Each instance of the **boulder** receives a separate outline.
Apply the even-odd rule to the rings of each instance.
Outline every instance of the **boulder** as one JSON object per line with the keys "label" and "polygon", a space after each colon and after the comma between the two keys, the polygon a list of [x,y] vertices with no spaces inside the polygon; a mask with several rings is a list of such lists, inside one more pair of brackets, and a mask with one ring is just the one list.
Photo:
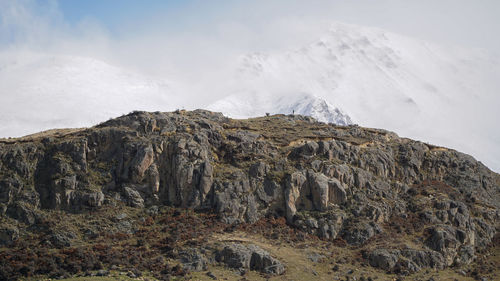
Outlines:
{"label": "boulder", "polygon": [[291,223],[293,222],[293,218],[297,211],[296,205],[298,202],[300,196],[304,194],[303,188],[305,183],[307,179],[301,172],[296,172],[288,176],[286,183],[285,196],[284,194],[285,199],[286,217],[288,222]]}
{"label": "boulder", "polygon": [[377,249],[371,252],[369,255],[368,259],[371,266],[383,269],[387,271],[392,271],[396,265],[396,264],[399,259],[399,251],[385,249],[381,248],[383,249]]}
{"label": "boulder", "polygon": [[104,202],[105,197],[104,194],[100,191],[96,191],[98,192],[87,193],[82,196],[82,200],[85,204],[86,205],[90,207],[101,207]]}
{"label": "boulder", "polygon": [[345,185],[344,185],[338,180],[334,178],[328,180],[328,201],[329,203],[338,204],[342,204],[346,202],[347,200],[347,193],[345,189]]}
{"label": "boulder", "polygon": [[73,245],[73,240],[76,236],[73,233],[69,232],[57,231],[55,232],[49,236],[48,241],[53,245],[58,248],[62,248],[69,247]]}
{"label": "boulder", "polygon": [[16,202],[16,203],[9,205],[7,208],[6,214],[12,218],[27,224],[30,225],[34,224],[36,221],[36,215],[35,208],[32,206],[23,202]]}
{"label": "boulder", "polygon": [[179,252],[180,260],[184,270],[191,271],[203,271],[207,269],[207,264],[208,264],[207,260],[204,255],[202,255],[198,249],[190,248],[189,248]]}
{"label": "boulder", "polygon": [[248,249],[252,252],[250,263],[250,269],[253,270],[258,271],[269,274],[280,275],[285,272],[285,268],[283,264],[275,258],[271,257],[269,253],[257,246],[253,245],[248,245]]}
{"label": "boulder", "polygon": [[19,231],[17,227],[11,226],[4,226],[0,228],[0,245],[3,246],[8,246],[12,244],[17,240],[19,239]]}
{"label": "boulder", "polygon": [[312,199],[315,209],[319,211],[325,211],[328,209],[329,197],[329,178],[324,175],[320,173],[316,173],[312,171],[308,171],[308,182],[312,195]]}
{"label": "boulder", "polygon": [[449,226],[437,226],[429,229],[430,236],[425,242],[428,247],[433,250],[441,253],[445,257],[446,263],[448,266],[452,265],[454,261],[457,254],[457,251],[461,244],[456,238],[456,231],[453,227]]}
{"label": "boulder", "polygon": [[411,261],[415,264],[421,268],[430,268],[441,269],[446,266],[445,261],[443,255],[435,251],[429,250],[417,250],[415,249],[408,248],[401,250],[401,256],[402,256]]}
{"label": "boulder", "polygon": [[132,188],[133,187],[124,186],[123,189],[123,194],[126,200],[127,200],[127,204],[133,207],[137,207],[142,208],[144,207],[144,200],[138,191]]}
{"label": "boulder", "polygon": [[220,251],[216,255],[216,260],[225,264],[233,268],[244,268],[269,274],[280,275],[285,272],[285,267],[281,262],[271,256],[268,252],[253,244],[246,246],[242,244],[233,243],[227,245]]}
{"label": "boulder", "polygon": [[219,262],[223,262],[228,266],[234,268],[250,268],[250,262],[252,253],[245,245],[234,243],[226,245],[221,251],[217,252],[216,259]]}
{"label": "boulder", "polygon": [[360,245],[365,243],[369,239],[382,231],[381,229],[377,224],[373,223],[363,222],[358,223],[351,223],[344,228],[342,236],[346,241],[348,243],[352,245]]}
{"label": "boulder", "polygon": [[250,166],[249,173],[249,175],[252,177],[258,178],[262,178],[268,173],[270,169],[269,165],[264,162],[260,161]]}

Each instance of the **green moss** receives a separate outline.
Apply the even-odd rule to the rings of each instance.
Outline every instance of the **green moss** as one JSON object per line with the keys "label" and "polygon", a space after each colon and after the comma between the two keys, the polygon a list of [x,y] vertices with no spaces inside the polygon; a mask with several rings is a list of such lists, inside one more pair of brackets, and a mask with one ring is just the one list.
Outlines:
{"label": "green moss", "polygon": [[271,181],[273,181],[280,184],[284,184],[285,182],[285,180],[288,174],[287,171],[270,171],[266,176],[267,179]]}

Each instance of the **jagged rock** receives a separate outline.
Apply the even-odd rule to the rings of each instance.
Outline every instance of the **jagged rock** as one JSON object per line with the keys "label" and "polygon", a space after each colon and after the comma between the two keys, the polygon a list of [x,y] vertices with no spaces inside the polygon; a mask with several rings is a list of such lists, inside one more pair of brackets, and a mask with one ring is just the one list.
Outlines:
{"label": "jagged rock", "polygon": [[143,148],[137,151],[136,157],[134,159],[131,164],[131,171],[130,179],[134,182],[140,182],[144,177],[147,170],[154,162],[154,153],[153,149],[151,145]]}
{"label": "jagged rock", "polygon": [[411,273],[419,271],[423,268],[432,268],[441,269],[445,267],[445,258],[439,253],[434,251],[418,250],[407,248],[403,249],[403,250],[378,248],[372,251],[368,256],[368,260],[372,266],[383,269],[390,272],[406,272]]}
{"label": "jagged rock", "polygon": [[336,239],[341,229],[343,221],[343,215],[334,214],[331,218],[327,219],[321,218],[318,223],[319,224],[319,228],[317,234],[319,237],[329,239]]}
{"label": "jagged rock", "polygon": [[23,202],[17,202],[13,204],[8,206],[7,211],[6,210],[7,215],[24,223],[31,225],[35,223],[36,221],[36,214],[33,207]]}
{"label": "jagged rock", "polygon": [[19,239],[19,231],[16,227],[10,226],[0,227],[0,245],[4,246],[8,246],[15,242],[15,241]]}
{"label": "jagged rock", "polygon": [[426,245],[433,250],[441,253],[445,258],[447,266],[452,265],[457,254],[457,251],[461,244],[456,238],[455,229],[449,226],[439,226],[431,228],[429,231],[430,235],[426,242]]}
{"label": "jagged rock", "polygon": [[250,268],[250,262],[252,253],[245,245],[233,243],[225,246],[222,250],[218,252],[216,256],[216,261],[224,263],[230,267],[237,268]]}
{"label": "jagged rock", "polygon": [[383,269],[387,271],[392,271],[396,265],[397,262],[399,258],[399,251],[390,251],[386,249],[376,249],[370,253],[368,258],[371,266]]}
{"label": "jagged rock", "polygon": [[347,193],[343,184],[338,180],[334,178],[328,181],[329,191],[328,190],[329,203],[337,204],[341,204],[346,202],[347,200]]}
{"label": "jagged rock", "polygon": [[73,233],[67,232],[54,232],[48,239],[51,244],[58,248],[60,248],[69,247],[73,245],[72,240],[76,237]]}
{"label": "jagged rock", "polygon": [[111,273],[107,270],[102,269],[98,271],[97,270],[96,276],[105,277],[103,276],[107,276]]}
{"label": "jagged rock", "polygon": [[310,171],[308,174],[308,183],[310,187],[312,195],[312,199],[315,209],[319,211],[323,211],[327,210],[328,206],[329,194],[328,195],[329,187],[328,178],[324,175]]}
{"label": "jagged rock", "polygon": [[250,245],[246,246],[241,244],[232,243],[227,245],[220,251],[216,254],[216,260],[224,263],[230,267],[237,268],[245,268],[270,274],[280,275],[285,272],[285,268],[281,262],[270,256],[270,254],[256,245]]}
{"label": "jagged rock", "polygon": [[[121,201],[135,208],[168,206],[215,212],[222,222],[233,224],[255,222],[263,218],[285,216],[288,224],[308,233],[332,240],[342,238],[349,244],[370,248],[372,240],[383,239],[385,234],[398,236],[406,233],[415,238],[415,250],[399,244],[393,247],[399,249],[396,262],[377,263],[394,271],[411,272],[424,268],[442,268],[451,264],[464,265],[473,261],[477,252],[489,248],[498,228],[500,215],[500,176],[469,156],[455,151],[399,137],[391,132],[354,126],[341,127],[318,123],[309,117],[280,115],[246,120],[233,120],[212,112],[199,110],[164,113],[135,112],[103,123],[98,126],[66,134],[48,133],[41,136],[0,141],[0,213],[36,228],[42,227],[46,209],[85,213],[107,204],[113,209]],[[133,233],[135,221],[123,218],[107,231]],[[154,217],[159,212],[151,209],[147,214]]]}
{"label": "jagged rock", "polygon": [[324,255],[314,252],[307,254],[307,258],[311,261],[315,263],[321,262],[322,260],[326,258]]}
{"label": "jagged rock", "polygon": [[318,225],[318,221],[314,218],[308,218],[305,222],[306,225],[310,228],[318,229],[316,228],[320,227]]}
{"label": "jagged rock", "polygon": [[467,246],[463,246],[460,248],[454,261],[455,265],[460,266],[467,265],[471,263],[475,258],[476,257],[474,247],[471,245],[465,245]]}
{"label": "jagged rock", "polygon": [[302,173],[296,172],[289,176],[286,182],[287,186],[285,190],[285,197],[286,213],[287,221],[292,224],[293,218],[297,211],[296,205],[303,202],[296,202],[300,199],[301,192],[307,179]]}
{"label": "jagged rock", "polygon": [[158,206],[154,205],[148,208],[147,213],[151,216],[155,216],[159,214],[160,210]]}
{"label": "jagged rock", "polygon": [[416,265],[422,268],[432,268],[441,269],[445,267],[445,260],[443,256],[439,253],[434,251],[424,250],[417,250],[408,248],[401,251],[401,255],[411,261]]}
{"label": "jagged rock", "polygon": [[269,274],[282,275],[285,271],[285,267],[281,262],[274,258],[270,256],[270,254],[259,247],[254,245],[249,245],[248,247],[252,254],[250,262],[250,269],[263,272]]}
{"label": "jagged rock", "polygon": [[184,269],[190,271],[203,271],[207,269],[207,260],[197,249],[189,248],[184,250],[179,253],[180,259],[181,264],[182,262],[183,268]]}
{"label": "jagged rock", "polygon": [[205,274],[213,280],[217,280],[217,279],[216,275],[211,272],[208,272]]}
{"label": "jagged rock", "polygon": [[293,157],[297,157],[310,158],[315,155],[320,147],[318,143],[313,141],[311,141],[293,150],[291,154]]}
{"label": "jagged rock", "polygon": [[87,193],[82,196],[82,200],[84,203],[84,205],[91,207],[99,207],[103,205],[105,197],[103,193],[100,191],[97,192]]}
{"label": "jagged rock", "polygon": [[116,228],[118,233],[133,234],[134,232],[134,228],[131,222],[127,220],[121,220],[116,224]]}
{"label": "jagged rock", "polygon": [[11,203],[15,196],[19,193],[21,188],[22,188],[22,184],[18,179],[14,178],[6,178],[1,180],[0,181],[0,203],[6,204],[7,206],[10,202]]}
{"label": "jagged rock", "polygon": [[144,200],[138,191],[130,187],[126,186],[124,186],[123,189],[123,193],[129,205],[135,207],[144,207]]}
{"label": "jagged rock", "polygon": [[259,161],[251,166],[249,171],[249,175],[253,177],[260,178],[264,177],[269,171],[270,169],[269,165],[261,161]]}
{"label": "jagged rock", "polygon": [[382,232],[379,226],[373,223],[362,222],[360,223],[353,223],[349,225],[344,228],[342,236],[349,244],[356,245],[360,245],[364,243],[376,234]]}

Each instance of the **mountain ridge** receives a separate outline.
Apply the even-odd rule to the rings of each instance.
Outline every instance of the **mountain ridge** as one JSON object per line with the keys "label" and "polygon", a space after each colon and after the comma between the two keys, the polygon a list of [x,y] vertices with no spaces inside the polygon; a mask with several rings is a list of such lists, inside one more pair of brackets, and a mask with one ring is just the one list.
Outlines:
{"label": "mountain ridge", "polygon": [[[285,99],[298,93],[307,93],[329,102],[348,114],[354,123],[369,127],[382,127],[411,138],[448,146],[473,154],[495,169],[499,170],[496,148],[500,136],[490,130],[495,127],[496,111],[493,104],[499,104],[495,97],[500,85],[496,76],[500,75],[499,59],[484,52],[455,47],[443,46],[399,35],[381,29],[336,23],[316,41],[280,52],[254,53],[242,56],[235,69],[235,85],[232,89],[241,101],[251,100],[253,96],[276,96]],[[245,108],[233,107],[233,111],[245,111]],[[469,131],[468,138],[464,137],[465,131]]]}
{"label": "mountain ridge", "polygon": [[[275,115],[239,120],[204,110],[172,112],[134,112],[87,129],[57,130],[25,138],[0,141],[0,278],[7,280],[26,278],[75,278],[83,274],[115,277],[127,272],[162,280],[176,278],[210,280],[214,276],[238,281],[242,275],[255,280],[291,278],[302,280],[334,276],[341,278],[348,276],[390,279],[403,276],[429,278],[438,274],[462,278],[460,270],[469,278],[476,276],[496,278],[500,260],[490,260],[499,255],[500,176],[470,156],[453,150],[399,137],[390,131],[366,128],[355,125],[341,126],[319,122],[310,117],[298,115]],[[301,264],[318,271],[304,270]]]}

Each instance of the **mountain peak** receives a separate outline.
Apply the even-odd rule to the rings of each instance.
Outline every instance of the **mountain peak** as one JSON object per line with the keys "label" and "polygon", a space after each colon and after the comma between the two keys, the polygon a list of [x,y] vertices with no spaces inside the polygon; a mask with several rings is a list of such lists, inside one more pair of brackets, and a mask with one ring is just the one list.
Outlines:
{"label": "mountain peak", "polygon": [[275,96],[254,96],[234,95],[219,101],[209,106],[209,110],[219,111],[231,117],[240,118],[246,118],[264,115],[265,113],[274,114],[297,114],[310,116],[322,122],[331,123],[338,125],[349,125],[353,123],[350,117],[341,110],[323,99],[309,94],[302,94]]}

